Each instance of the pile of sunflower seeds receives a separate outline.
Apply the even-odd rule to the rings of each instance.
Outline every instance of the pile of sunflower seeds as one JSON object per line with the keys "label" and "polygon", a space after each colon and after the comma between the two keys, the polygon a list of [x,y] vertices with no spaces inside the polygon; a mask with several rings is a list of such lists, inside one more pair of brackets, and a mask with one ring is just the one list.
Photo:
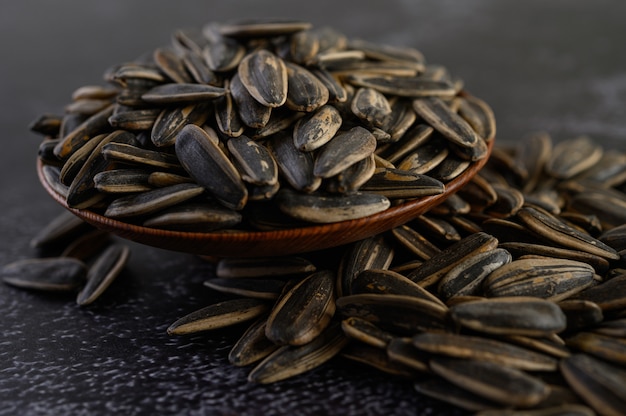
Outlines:
{"label": "pile of sunflower seeds", "polygon": [[527,136],[516,149],[496,148],[485,169],[466,187],[432,211],[390,232],[325,252],[298,257],[219,260],[215,278],[208,279],[205,286],[230,295],[229,299],[183,316],[169,327],[169,334],[182,335],[253,321],[228,354],[231,364],[251,367],[249,381],[268,384],[301,374],[339,355],[413,382],[417,392],[479,414],[536,415],[622,415],[626,405],[626,153],[606,152],[586,136],[553,144],[550,137],[544,133]]}
{"label": "pile of sunflower seeds", "polygon": [[32,124],[32,130],[47,136],[39,148],[46,182],[73,208],[92,210],[111,218],[155,228],[202,231],[263,228],[264,218],[277,210],[286,215],[282,228],[307,223],[326,223],[359,218],[386,210],[394,203],[444,193],[446,183],[459,175],[472,163],[488,155],[488,142],[495,137],[495,119],[487,103],[462,92],[462,82],[452,78],[444,66],[428,65],[418,50],[351,39],[329,27],[314,28],[307,22],[252,22],[225,24],[211,23],[199,30],[179,30],[173,34],[171,43],[133,61],[113,66],[104,73],[108,86],[88,85],[75,90],[63,116],[43,115]]}

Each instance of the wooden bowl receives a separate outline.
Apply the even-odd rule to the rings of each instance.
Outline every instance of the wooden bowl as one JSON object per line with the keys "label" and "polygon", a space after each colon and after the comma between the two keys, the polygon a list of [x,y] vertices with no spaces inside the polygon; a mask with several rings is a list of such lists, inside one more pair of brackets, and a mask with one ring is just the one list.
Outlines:
{"label": "wooden bowl", "polygon": [[459,176],[446,184],[446,191],[442,194],[420,198],[390,208],[377,214],[362,218],[334,223],[271,231],[213,232],[185,232],[156,229],[131,224],[108,218],[88,210],[75,209],[68,207],[63,196],[57,193],[46,181],[43,176],[43,164],[38,159],[37,168],[40,181],[47,192],[60,204],[86,222],[100,229],[108,231],[126,239],[147,245],[164,249],[213,257],[242,257],[275,256],[311,252],[346,244],[378,234],[404,224],[429,210],[457,191],[477,174],[487,161],[492,149],[494,140],[488,142],[488,156],[474,163]]}

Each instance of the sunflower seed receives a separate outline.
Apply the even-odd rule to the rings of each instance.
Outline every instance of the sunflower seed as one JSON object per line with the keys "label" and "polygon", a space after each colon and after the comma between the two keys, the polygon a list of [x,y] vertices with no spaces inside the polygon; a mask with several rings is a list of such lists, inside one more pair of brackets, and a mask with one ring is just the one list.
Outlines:
{"label": "sunflower seed", "polygon": [[447,82],[435,81],[419,77],[406,77],[380,76],[365,74],[356,74],[348,77],[348,82],[357,86],[374,89],[384,94],[389,94],[404,97],[453,97],[456,93],[454,86]]}
{"label": "sunflower seed", "polygon": [[87,281],[85,285],[78,294],[76,302],[81,306],[85,306],[94,302],[110,285],[123,269],[129,256],[130,251],[129,247],[119,244],[112,244],[100,254],[93,264],[89,269],[86,277]]}
{"label": "sunflower seed", "polygon": [[160,147],[173,146],[177,140],[178,136],[184,127],[189,124],[202,125],[208,117],[208,112],[209,106],[205,103],[198,103],[181,107],[163,110],[159,115],[154,123],[151,133],[151,139],[155,146]]}
{"label": "sunflower seed", "polygon": [[421,259],[426,260],[441,252],[441,250],[427,238],[419,232],[405,224],[391,230],[392,234],[400,244]]}
{"label": "sunflower seed", "polygon": [[506,242],[500,244],[500,248],[506,249],[515,257],[519,257],[525,255],[536,255],[577,261],[586,263],[593,267],[597,274],[603,275],[609,270],[609,263],[607,259],[588,253],[576,250],[572,250],[538,244],[517,242]]}
{"label": "sunflower seed", "polygon": [[313,26],[309,22],[290,20],[251,20],[249,21],[238,21],[226,23],[219,25],[218,30],[221,35],[236,38],[259,37],[270,37],[282,35],[287,35],[309,29]]}
{"label": "sunflower seed", "polygon": [[158,48],[153,52],[153,59],[158,68],[172,80],[177,83],[188,83],[192,81],[191,77],[187,71],[181,58],[172,51],[168,49]]}
{"label": "sunflower seed", "polygon": [[351,338],[372,346],[383,349],[387,348],[387,346],[394,338],[392,334],[382,330],[370,322],[356,317],[351,317],[342,321],[341,326],[344,333]]}
{"label": "sunflower seed", "polygon": [[107,137],[107,134],[102,134],[94,137],[87,142],[69,157],[62,166],[60,174],[60,179],[62,183],[69,186],[76,177],[98,145]]}
{"label": "sunflower seed", "polygon": [[167,333],[171,335],[182,335],[221,328],[239,323],[256,318],[265,312],[268,308],[267,304],[261,300],[245,298],[224,301],[206,307],[193,312],[179,319],[168,327]]}
{"label": "sunflower seed", "polygon": [[459,115],[466,120],[475,131],[487,142],[491,141],[495,138],[496,130],[496,126],[495,117],[492,110],[488,104],[479,98],[471,96],[460,97]]}
{"label": "sunflower seed", "polygon": [[240,211],[247,202],[247,190],[238,172],[220,148],[213,143],[206,132],[197,126],[191,124],[182,128],[176,140],[175,148],[177,157],[185,169],[194,180],[204,188],[221,203],[228,208]]}
{"label": "sunflower seed", "polygon": [[193,202],[181,203],[166,209],[160,211],[144,221],[142,226],[164,229],[195,232],[207,232],[232,227],[238,224],[242,221],[242,215],[238,212],[223,206],[213,201],[204,201],[202,202]]}
{"label": "sunflower seed", "polygon": [[67,158],[90,139],[98,134],[105,132],[109,129],[108,119],[113,113],[115,105],[111,104],[106,108],[90,117],[81,124],[65,135],[59,143],[55,146],[54,152],[57,157],[63,160]]}
{"label": "sunflower seed", "polygon": [[98,173],[93,178],[96,189],[101,192],[108,193],[132,193],[148,191],[152,189],[148,182],[150,172],[139,169],[115,169]]}
{"label": "sunflower seed", "polygon": [[288,71],[283,61],[271,52],[266,50],[258,50],[245,56],[240,62],[237,68],[238,75],[242,83],[252,97],[261,104],[268,107],[278,107],[284,104],[287,99],[288,87]]}
{"label": "sunflower seed", "polygon": [[272,110],[272,107],[266,106],[260,103],[251,95],[243,84],[239,75],[235,74],[232,78],[230,84],[230,92],[238,110],[239,116],[245,125],[258,129],[263,128],[269,121]]}
{"label": "sunflower seed", "polygon": [[472,302],[455,305],[450,308],[450,315],[453,320],[460,325],[480,332],[496,334],[540,336],[563,331],[566,327],[566,317],[556,303],[541,299],[520,296],[515,297],[491,299],[478,302]]}
{"label": "sunflower seed", "polygon": [[122,163],[169,170],[183,170],[176,156],[168,153],[144,149],[140,147],[127,144],[126,143],[107,143],[102,146],[102,153],[107,160],[112,161],[117,161]]}
{"label": "sunflower seed", "polygon": [[56,245],[62,242],[82,234],[93,228],[80,218],[68,211],[64,211],[55,217],[35,234],[30,241],[30,247],[37,248]]}
{"label": "sunflower seed", "polygon": [[137,110],[120,111],[111,115],[108,119],[110,125],[115,128],[127,130],[148,130],[152,129],[161,111],[158,109],[139,109]]}
{"label": "sunflower seed", "polygon": [[52,258],[45,258],[18,260],[3,266],[0,270],[0,275],[5,283],[17,287],[30,290],[62,292],[75,291],[84,283],[87,273],[87,269],[84,263],[78,259],[70,258],[54,257]]}
{"label": "sunflower seed", "polygon": [[525,180],[523,184],[522,191],[526,193],[535,189],[547,163],[551,155],[552,141],[549,135],[545,133],[536,133],[527,136],[518,143],[515,154],[515,160],[519,171],[525,173]]}
{"label": "sunflower seed", "polygon": [[85,262],[103,251],[111,242],[111,234],[105,231],[97,229],[86,233],[76,238],[66,246],[59,256],[62,257],[70,257],[78,259]]}
{"label": "sunflower seed", "polygon": [[151,89],[142,95],[142,99],[149,103],[162,104],[169,104],[192,103],[214,99],[223,96],[225,92],[223,88],[208,85],[193,83],[174,83],[159,85]]}
{"label": "sunflower seed", "polygon": [[291,63],[286,63],[287,80],[288,84],[287,95],[285,104],[289,108],[295,111],[311,112],[319,108],[328,102],[329,96],[328,88],[313,74],[301,66]]}
{"label": "sunflower seed", "polygon": [[371,156],[353,164],[335,176],[328,179],[326,188],[329,192],[346,193],[351,193],[356,192],[367,182],[372,178],[376,170],[375,159],[375,154],[369,155]]}
{"label": "sunflower seed", "polygon": [[626,365],[626,340],[610,336],[603,335],[590,332],[580,332],[575,335],[566,339],[567,346],[601,359],[606,362],[613,363],[620,366]]}
{"label": "sunflower seed", "polygon": [[185,183],[151,190],[137,194],[133,194],[117,198],[110,203],[105,211],[104,215],[110,218],[124,218],[151,214],[193,198],[205,192],[203,187],[197,185]]}
{"label": "sunflower seed", "polygon": [[365,365],[394,376],[412,379],[416,376],[412,368],[391,360],[385,350],[362,343],[350,343],[342,351],[342,356],[348,359]]}
{"label": "sunflower seed", "polygon": [[368,293],[339,297],[336,302],[337,309],[344,318],[356,316],[371,322],[382,329],[397,333],[411,335],[420,331],[441,331],[446,329],[446,318],[447,308],[435,302],[411,296],[386,294],[377,294]]}
{"label": "sunflower seed", "polygon": [[445,185],[440,181],[429,176],[396,169],[379,168],[369,180],[360,187],[361,191],[379,194],[391,199],[397,198],[408,199],[441,194],[445,191]]}
{"label": "sunflower seed", "polygon": [[279,345],[292,344],[290,345],[302,345],[311,341],[316,337],[327,327],[335,312],[334,295],[333,289],[334,285],[334,273],[327,271],[319,271],[309,276],[300,282],[280,298],[274,306],[268,318],[266,328],[266,337]]}
{"label": "sunflower seed", "polygon": [[204,282],[204,285],[219,292],[226,293],[253,298],[272,300],[278,298],[286,282],[283,280],[278,280],[260,279],[256,278],[250,279],[241,278],[237,279],[223,278],[212,278]]}
{"label": "sunflower seed", "polygon": [[470,360],[435,358],[430,360],[430,367],[432,371],[450,382],[475,394],[505,405],[512,405],[526,407],[538,404],[549,395],[549,387],[540,380],[516,369],[489,362]]}
{"label": "sunflower seed", "polygon": [[621,415],[626,407],[626,389],[626,372],[584,354],[575,354],[561,362],[561,372],[569,385],[588,404],[598,413],[604,415]]}
{"label": "sunflower seed", "polygon": [[565,179],[570,178],[592,166],[600,160],[602,156],[603,150],[601,146],[593,142],[589,137],[582,136],[577,138],[568,140],[555,145],[550,158],[546,163],[545,169],[548,174],[559,179]]}
{"label": "sunflower seed", "polygon": [[277,195],[277,202],[281,211],[297,219],[317,223],[329,223],[341,221],[357,219],[376,214],[386,210],[390,205],[390,201],[384,196],[368,193],[357,192],[352,194],[342,195],[300,194],[287,189],[281,189]]}
{"label": "sunflower seed", "polygon": [[455,296],[461,296],[474,295],[480,293],[484,279],[496,270],[511,262],[512,258],[510,253],[502,248],[498,248],[477,254],[468,258],[449,270],[439,281],[437,293],[444,299],[449,299]]}
{"label": "sunflower seed", "polygon": [[267,357],[256,366],[251,372],[248,377],[248,381],[264,384],[275,382],[298,375],[317,367],[323,364],[338,354],[348,341],[338,324],[332,324],[325,329],[321,334],[312,341],[307,344],[300,346],[285,345],[281,347]]}
{"label": "sunflower seed", "polygon": [[218,98],[214,101],[214,104],[216,123],[220,131],[231,137],[237,137],[243,134],[245,127],[233,102],[233,98],[230,91],[230,81],[226,80],[224,84],[225,93],[222,97]]}
{"label": "sunflower seed", "polygon": [[260,318],[251,325],[244,333],[235,344],[230,351],[228,357],[230,363],[236,366],[246,366],[254,363],[266,357],[280,347],[266,338],[265,333],[266,318]]}
{"label": "sunflower seed", "polygon": [[216,267],[216,275],[221,278],[238,278],[261,277],[302,275],[303,274],[312,273],[316,271],[316,266],[308,260],[302,257],[292,256],[286,257],[242,258],[224,258],[219,261]]}
{"label": "sunflower seed", "polygon": [[245,47],[236,40],[224,37],[218,36],[212,38],[209,45],[204,48],[202,54],[209,68],[216,72],[225,72],[235,69],[245,55]]}
{"label": "sunflower seed", "polygon": [[294,145],[301,151],[312,151],[322,146],[333,138],[341,126],[342,122],[342,118],[336,108],[330,105],[325,105],[314,112],[302,118],[295,124],[293,134]]}
{"label": "sunflower seed", "polygon": [[281,174],[290,185],[297,190],[309,193],[314,191],[321,185],[321,178],[314,174],[314,167],[315,163],[314,154],[310,152],[303,152],[297,149],[291,136],[287,134],[278,134],[268,143],[268,147],[278,166]]}
{"label": "sunflower seed", "polygon": [[488,297],[519,296],[530,296],[552,300],[556,302],[582,291],[593,283],[594,272],[593,268],[585,263],[570,260],[549,258],[534,259],[520,259],[504,265],[491,273],[485,280],[483,286]]}
{"label": "sunflower seed", "polygon": [[456,358],[470,359],[489,362],[528,371],[552,371],[557,369],[558,361],[552,357],[529,350],[504,342],[481,337],[444,333],[421,333],[412,337],[412,342],[415,347],[426,352]]}
{"label": "sunflower seed", "polygon": [[278,181],[278,167],[268,149],[261,145],[251,140],[247,136],[243,135],[236,138],[231,138],[227,143],[228,149],[237,166],[243,180],[256,185],[275,185]]}
{"label": "sunflower seed", "polygon": [[368,131],[361,127],[354,127],[348,131],[337,135],[330,141],[321,148],[316,158],[313,172],[315,176],[326,178],[333,176],[355,163],[370,156],[374,151],[376,147],[376,141],[373,135]]}

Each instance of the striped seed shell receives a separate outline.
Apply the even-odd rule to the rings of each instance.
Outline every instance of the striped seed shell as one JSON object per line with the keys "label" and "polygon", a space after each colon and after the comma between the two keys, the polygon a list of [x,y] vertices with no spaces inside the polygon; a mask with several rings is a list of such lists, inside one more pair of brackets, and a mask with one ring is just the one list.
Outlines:
{"label": "striped seed shell", "polygon": [[395,198],[408,199],[441,194],[445,191],[445,185],[440,181],[429,176],[396,169],[379,168],[369,180],[361,186],[360,191],[379,194],[391,199]]}
{"label": "striped seed shell", "polygon": [[86,277],[87,281],[85,285],[78,294],[76,301],[78,305],[85,306],[94,302],[111,284],[120,273],[124,267],[128,259],[130,252],[129,247],[121,244],[110,244],[97,258],[94,263],[90,266]]}
{"label": "striped seed shell", "polygon": [[138,216],[150,214],[170,207],[193,198],[201,194],[205,191],[200,185],[185,183],[155,189],[137,194],[133,194],[120,197],[112,201],[107,208],[104,215],[110,218],[122,218]]}
{"label": "striped seed shell", "polygon": [[557,369],[558,362],[555,358],[501,341],[482,337],[448,333],[420,333],[412,337],[412,342],[415,347],[423,351],[433,354],[444,355],[449,357],[479,360],[528,371],[553,371]]}
{"label": "striped seed shell", "polygon": [[243,135],[238,137],[229,139],[227,145],[229,152],[236,164],[243,180],[256,185],[273,185],[278,183],[278,168],[274,159],[268,149],[264,146],[251,140],[247,136]]}
{"label": "striped seed shell", "polygon": [[566,345],[569,347],[593,356],[607,362],[615,364],[622,367],[626,366],[626,340],[620,338],[589,332],[580,332],[566,339]]}
{"label": "striped seed shell", "polygon": [[317,223],[330,223],[361,218],[381,212],[390,207],[390,201],[384,196],[368,193],[357,192],[352,194],[340,195],[305,194],[295,192],[288,189],[281,189],[277,195],[277,202],[281,211],[297,219]]}
{"label": "striped seed shell", "polygon": [[30,240],[30,247],[35,248],[50,246],[62,243],[62,242],[82,234],[93,228],[71,212],[64,210],[39,230]]}
{"label": "striped seed shell", "polygon": [[336,108],[330,105],[324,105],[311,114],[306,115],[297,122],[294,127],[293,134],[294,145],[301,151],[312,151],[322,146],[333,138],[341,126],[342,122],[341,116]]}
{"label": "striped seed shell", "polygon": [[261,104],[268,107],[278,107],[284,104],[287,99],[288,85],[288,71],[282,59],[267,50],[258,50],[245,56],[238,65],[237,70],[240,80],[252,97]]}
{"label": "striped seed shell", "polygon": [[339,353],[348,341],[341,329],[339,324],[331,324],[317,337],[312,341],[304,345],[298,346],[286,345],[281,347],[264,359],[249,373],[248,380],[255,383],[267,384],[286,379],[303,373],[319,366],[325,363]]}
{"label": "striped seed shell", "polygon": [[266,336],[278,345],[302,345],[311,341],[316,337],[327,327],[335,312],[334,293],[334,273],[326,270],[322,270],[312,274],[297,284],[286,293],[282,295],[274,306],[267,320],[266,331]]}
{"label": "striped seed shell", "polygon": [[382,329],[396,333],[411,335],[417,332],[434,330],[439,331],[445,330],[447,326],[446,318],[448,309],[439,303],[411,296],[386,294],[365,293],[340,297],[336,300],[337,311],[345,318],[356,316],[371,322],[378,326]]}
{"label": "striped seed shell", "polygon": [[148,218],[143,222],[143,226],[154,228],[183,231],[200,232],[207,232],[232,227],[238,224],[242,221],[242,215],[237,211],[228,208],[214,201],[209,200],[200,202],[184,202],[168,208],[161,210]]}
{"label": "striped seed shell", "polygon": [[115,105],[111,104],[106,108],[99,112],[91,116],[75,128],[68,132],[54,148],[54,153],[59,159],[64,160],[66,159],[86,142],[96,135],[110,130],[108,119],[113,113]]}
{"label": "striped seed shell", "polygon": [[519,370],[493,363],[475,360],[442,358],[432,358],[429,364],[433,372],[450,382],[473,393],[504,405],[511,405],[523,407],[535,406],[549,396],[549,386],[537,378],[529,375]]}
{"label": "striped seed shell", "polygon": [[184,127],[178,135],[175,147],[177,157],[187,172],[203,187],[222,204],[228,208],[239,210],[246,204],[248,193],[239,173],[221,149],[211,141],[207,133],[197,126],[191,124]]}
{"label": "striped seed shell", "polygon": [[183,63],[182,58],[177,55],[173,50],[164,48],[158,48],[154,50],[153,57],[154,62],[160,70],[176,83],[190,83],[192,80]]}
{"label": "striped seed shell", "polygon": [[182,335],[221,328],[239,323],[256,318],[268,310],[267,304],[263,301],[258,299],[243,298],[220,302],[200,309],[182,317],[168,327],[167,332],[170,335]]}
{"label": "striped seed shell", "polygon": [[302,152],[294,145],[292,137],[290,135],[282,133],[275,136],[267,143],[268,147],[278,166],[282,177],[294,188],[299,191],[308,192],[313,192],[321,185],[322,179],[314,174],[315,157],[312,152]]}
{"label": "striped seed shell", "polygon": [[108,193],[132,193],[148,191],[153,188],[148,182],[150,172],[142,169],[114,169],[101,172],[95,175],[93,179],[96,189],[101,192]]}
{"label": "striped seed shell", "polygon": [[419,116],[429,123],[432,127],[453,143],[462,147],[475,147],[479,141],[483,140],[472,128],[468,123],[457,114],[453,112],[441,99],[435,98],[425,98],[421,99],[417,99],[413,101],[413,108]]}
{"label": "striped seed shell", "polygon": [[602,146],[593,142],[588,136],[581,136],[574,139],[566,140],[555,145],[552,151],[550,159],[546,163],[545,169],[548,174],[556,178],[563,179],[568,179],[584,171],[595,164],[601,159],[603,152]]}
{"label": "striped seed shell", "polygon": [[154,87],[142,95],[142,99],[149,103],[160,104],[170,104],[191,103],[210,100],[223,96],[225,92],[223,88],[217,87],[210,85],[194,83],[187,84],[185,83],[172,83],[159,85]]}
{"label": "striped seed shell", "polygon": [[355,74],[348,77],[348,82],[356,86],[374,89],[382,93],[404,97],[440,97],[445,98],[454,96],[457,92],[453,85],[447,82],[430,80],[422,77],[404,77],[364,74]]}
{"label": "striped seed shell", "polygon": [[182,170],[181,165],[174,154],[145,149],[130,144],[113,142],[103,145],[102,149],[102,153],[107,160],[148,167],[170,170]]}
{"label": "striped seed shell", "polygon": [[553,258],[533,259],[520,259],[504,265],[491,273],[485,280],[483,286],[488,297],[531,296],[557,301],[564,299],[587,288],[593,283],[594,271],[592,267],[585,263],[570,260]]}
{"label": "striped seed shell", "polygon": [[342,330],[347,336],[351,338],[372,346],[375,347],[384,349],[394,337],[392,334],[382,330],[372,323],[366,320],[356,317],[351,317],[343,320],[341,323]]}
{"label": "striped seed shell", "polygon": [[151,132],[151,138],[154,145],[158,147],[165,147],[174,145],[181,130],[188,124],[202,125],[207,118],[209,111],[209,107],[207,103],[196,103],[181,107],[177,107],[165,109],[159,115],[155,122]]}
{"label": "striped seed shell", "polygon": [[272,108],[259,103],[249,92],[243,84],[239,75],[238,74],[234,74],[230,82],[230,92],[237,108],[240,119],[247,126],[258,129],[263,128],[269,121],[272,110]]}
{"label": "striped seed shell", "polygon": [[374,151],[376,147],[376,141],[373,135],[369,131],[362,127],[355,127],[346,132],[339,133],[323,146],[320,149],[316,157],[313,171],[314,175],[323,178],[328,178],[337,174],[353,164],[370,156]]}
{"label": "striped seed shell", "polygon": [[626,389],[626,375],[624,371],[585,354],[575,354],[562,361],[560,366],[561,372],[570,387],[588,404],[597,412],[602,415],[613,416],[622,415],[626,405]]}
{"label": "striped seed shell", "polygon": [[502,266],[511,262],[512,258],[509,252],[501,248],[487,251],[470,256],[448,271],[440,280],[438,286],[438,294],[445,299],[449,299],[455,296],[460,296],[475,295],[480,293],[482,284],[485,278]]}
{"label": "striped seed shell", "polygon": [[459,325],[481,332],[493,334],[542,336],[563,331],[566,327],[566,317],[556,303],[542,299],[522,296],[518,297],[498,298],[475,302],[462,303],[450,307],[450,316]]}
{"label": "striped seed shell", "polygon": [[383,127],[388,118],[391,116],[392,110],[388,101],[384,95],[374,89],[368,88],[359,88],[352,99],[351,106],[352,113],[360,119],[366,122],[368,125],[376,127]]}
{"label": "striped seed shell", "polygon": [[228,278],[212,278],[205,281],[203,285],[219,292],[259,299],[269,299],[267,300],[277,299],[281,293],[285,284],[285,280],[252,278],[240,278],[236,279]]}
{"label": "striped seed shell", "polygon": [[254,363],[266,357],[280,347],[266,338],[265,333],[266,318],[262,317],[253,323],[238,340],[229,352],[228,358],[230,363],[236,366],[246,366]]}
{"label": "striped seed shell", "polygon": [[311,112],[321,107],[327,103],[329,99],[329,92],[325,85],[314,75],[306,69],[298,65],[291,63],[286,63],[287,80],[288,84],[287,95],[285,105],[294,111]]}
{"label": "striped seed shell", "polygon": [[19,260],[5,265],[0,269],[0,276],[5,283],[20,288],[31,290],[63,292],[74,291],[80,287],[84,282],[87,274],[87,268],[83,262],[74,258],[53,257],[51,258],[43,258]]}
{"label": "striped seed shell", "polygon": [[421,259],[426,260],[441,252],[439,248],[421,233],[417,231],[413,228],[405,224],[402,225],[391,230],[392,234],[398,242],[412,253]]}

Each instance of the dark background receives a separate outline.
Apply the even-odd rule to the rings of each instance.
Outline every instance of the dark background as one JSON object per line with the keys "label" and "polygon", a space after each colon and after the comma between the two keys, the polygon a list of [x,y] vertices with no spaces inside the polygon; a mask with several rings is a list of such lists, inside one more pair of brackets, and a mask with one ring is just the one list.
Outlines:
{"label": "dark background", "polygon": [[[113,0],[101,1],[3,1],[0,7],[0,124],[2,128],[0,159],[0,264],[40,254],[28,247],[31,236],[62,210],[45,193],[36,179],[35,158],[40,138],[29,131],[27,125],[42,112],[60,113],[77,86],[100,83],[103,71],[110,65],[130,60],[167,42],[176,28],[202,26],[205,22],[260,17],[279,17],[309,20],[316,25],[331,25],[351,37],[419,48],[430,62],[446,65],[454,75],[464,79],[467,90],[491,103],[498,120],[498,142],[512,143],[531,131],[546,130],[558,141],[586,133],[609,148],[626,149],[626,2],[620,1],[417,1],[413,0],[357,1],[321,0],[307,2],[285,1],[139,1]],[[395,380],[356,365],[328,365],[307,375],[266,387],[247,383],[247,370],[230,367],[226,356],[240,329],[187,338],[169,338],[164,331],[173,320],[217,299],[201,282],[211,274],[211,265],[194,256],[132,245],[132,256],[125,271],[105,295],[91,308],[78,308],[68,296],[45,296],[0,285],[0,415],[175,414],[416,414],[420,415],[450,413],[450,408],[415,394],[409,382]]]}

